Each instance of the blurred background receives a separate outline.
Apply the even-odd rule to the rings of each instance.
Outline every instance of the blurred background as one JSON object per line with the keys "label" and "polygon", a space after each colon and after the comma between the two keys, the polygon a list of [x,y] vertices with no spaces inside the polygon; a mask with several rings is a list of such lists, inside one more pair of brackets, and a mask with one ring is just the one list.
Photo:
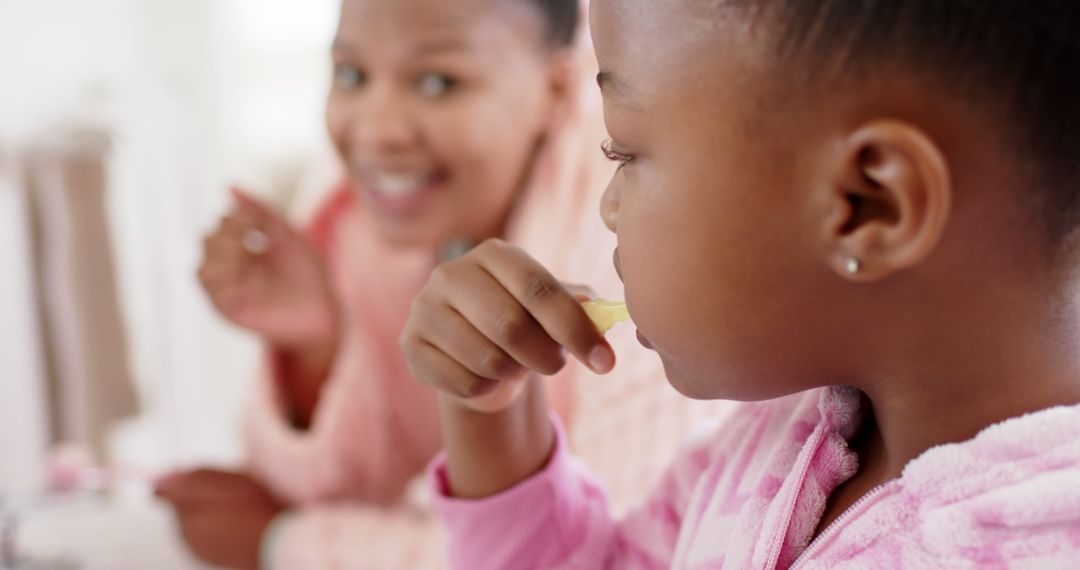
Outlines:
{"label": "blurred background", "polygon": [[[239,461],[239,416],[257,364],[254,342],[215,317],[195,278],[202,238],[228,204],[227,185],[236,182],[300,217],[338,173],[323,132],[322,111],[330,74],[329,51],[338,9],[336,0],[0,0],[0,269],[0,512],[8,522],[0,540],[0,556],[16,534],[21,548],[50,563],[77,561],[85,568],[195,568],[172,536],[171,519],[154,505],[144,481],[168,468]],[[50,491],[66,473],[78,488],[110,487],[109,494],[84,493],[58,500]],[[81,468],[93,465],[114,466],[100,473]]]}

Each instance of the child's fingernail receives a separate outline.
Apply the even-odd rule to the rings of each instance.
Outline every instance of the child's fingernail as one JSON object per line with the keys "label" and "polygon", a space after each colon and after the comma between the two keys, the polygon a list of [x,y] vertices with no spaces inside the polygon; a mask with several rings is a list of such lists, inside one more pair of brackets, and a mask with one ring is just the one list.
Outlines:
{"label": "child's fingernail", "polygon": [[615,357],[611,349],[603,345],[597,345],[591,352],[588,357],[588,364],[593,371],[599,373],[605,373],[611,370],[614,366]]}

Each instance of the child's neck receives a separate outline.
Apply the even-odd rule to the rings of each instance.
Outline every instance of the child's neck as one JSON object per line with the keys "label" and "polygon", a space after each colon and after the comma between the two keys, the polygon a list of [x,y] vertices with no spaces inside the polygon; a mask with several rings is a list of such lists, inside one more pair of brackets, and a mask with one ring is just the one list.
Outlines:
{"label": "child's neck", "polygon": [[1043,302],[1031,308],[1005,302],[991,305],[967,322],[953,314],[923,325],[923,334],[894,352],[896,357],[857,387],[867,393],[873,413],[874,427],[880,435],[865,439],[866,445],[882,447],[872,457],[881,463],[873,469],[877,483],[897,477],[911,460],[933,446],[971,439],[987,426],[1018,416],[1057,405],[1080,404],[1080,338],[1076,304]]}
{"label": "child's neck", "polygon": [[[980,374],[973,369],[958,378],[969,378],[970,382],[941,382],[913,379],[909,389],[903,389],[904,398],[888,390],[877,391],[877,397],[869,396],[864,404],[868,413],[865,421],[849,444],[860,460],[857,474],[835,489],[829,498],[815,534],[819,534],[862,497],[878,486],[899,477],[908,463],[933,446],[971,439],[986,427],[1004,420],[1057,405],[1080,403],[1080,368],[1074,358],[1065,363],[1049,358],[1025,370],[1019,366],[1011,372],[1004,369],[988,370]],[[991,367],[997,359],[989,357],[987,364]]]}

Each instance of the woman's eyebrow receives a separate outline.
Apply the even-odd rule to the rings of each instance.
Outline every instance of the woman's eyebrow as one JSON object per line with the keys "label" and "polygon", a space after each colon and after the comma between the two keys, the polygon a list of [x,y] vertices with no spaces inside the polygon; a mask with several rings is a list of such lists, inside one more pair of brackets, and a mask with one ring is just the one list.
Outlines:
{"label": "woman's eyebrow", "polygon": [[[448,38],[450,37],[427,40],[419,43],[410,50],[414,56],[428,56],[455,52],[468,51],[471,47],[467,41],[461,38]],[[331,46],[332,53],[347,54],[351,54],[356,51],[355,46],[347,40],[340,38],[335,38]]]}

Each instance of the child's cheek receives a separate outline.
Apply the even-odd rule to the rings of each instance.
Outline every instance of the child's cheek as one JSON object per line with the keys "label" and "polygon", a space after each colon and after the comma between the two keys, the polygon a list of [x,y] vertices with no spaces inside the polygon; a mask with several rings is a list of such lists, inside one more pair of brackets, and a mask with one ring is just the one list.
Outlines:
{"label": "child's cheek", "polygon": [[630,187],[621,188],[617,224],[620,261],[627,299],[633,321],[643,335],[665,359],[683,360],[686,355],[695,353],[702,341],[699,337],[702,332],[703,311],[709,308],[701,305],[714,285],[702,277],[693,243],[686,243],[687,236],[697,236],[699,232],[688,231],[685,227],[690,221],[677,210],[673,213],[664,192],[658,191],[657,187],[667,187],[635,170],[633,179],[626,177],[622,184],[635,183]]}
{"label": "child's cheek", "polygon": [[[649,342],[665,341],[672,326],[672,316],[666,306],[668,302],[667,286],[664,281],[664,276],[657,271],[658,265],[653,257],[653,248],[648,239],[642,240],[628,231],[620,231],[619,250],[621,272],[625,287],[626,298],[633,321],[641,333]],[[632,217],[620,215],[619,228],[634,228],[634,223]]]}

